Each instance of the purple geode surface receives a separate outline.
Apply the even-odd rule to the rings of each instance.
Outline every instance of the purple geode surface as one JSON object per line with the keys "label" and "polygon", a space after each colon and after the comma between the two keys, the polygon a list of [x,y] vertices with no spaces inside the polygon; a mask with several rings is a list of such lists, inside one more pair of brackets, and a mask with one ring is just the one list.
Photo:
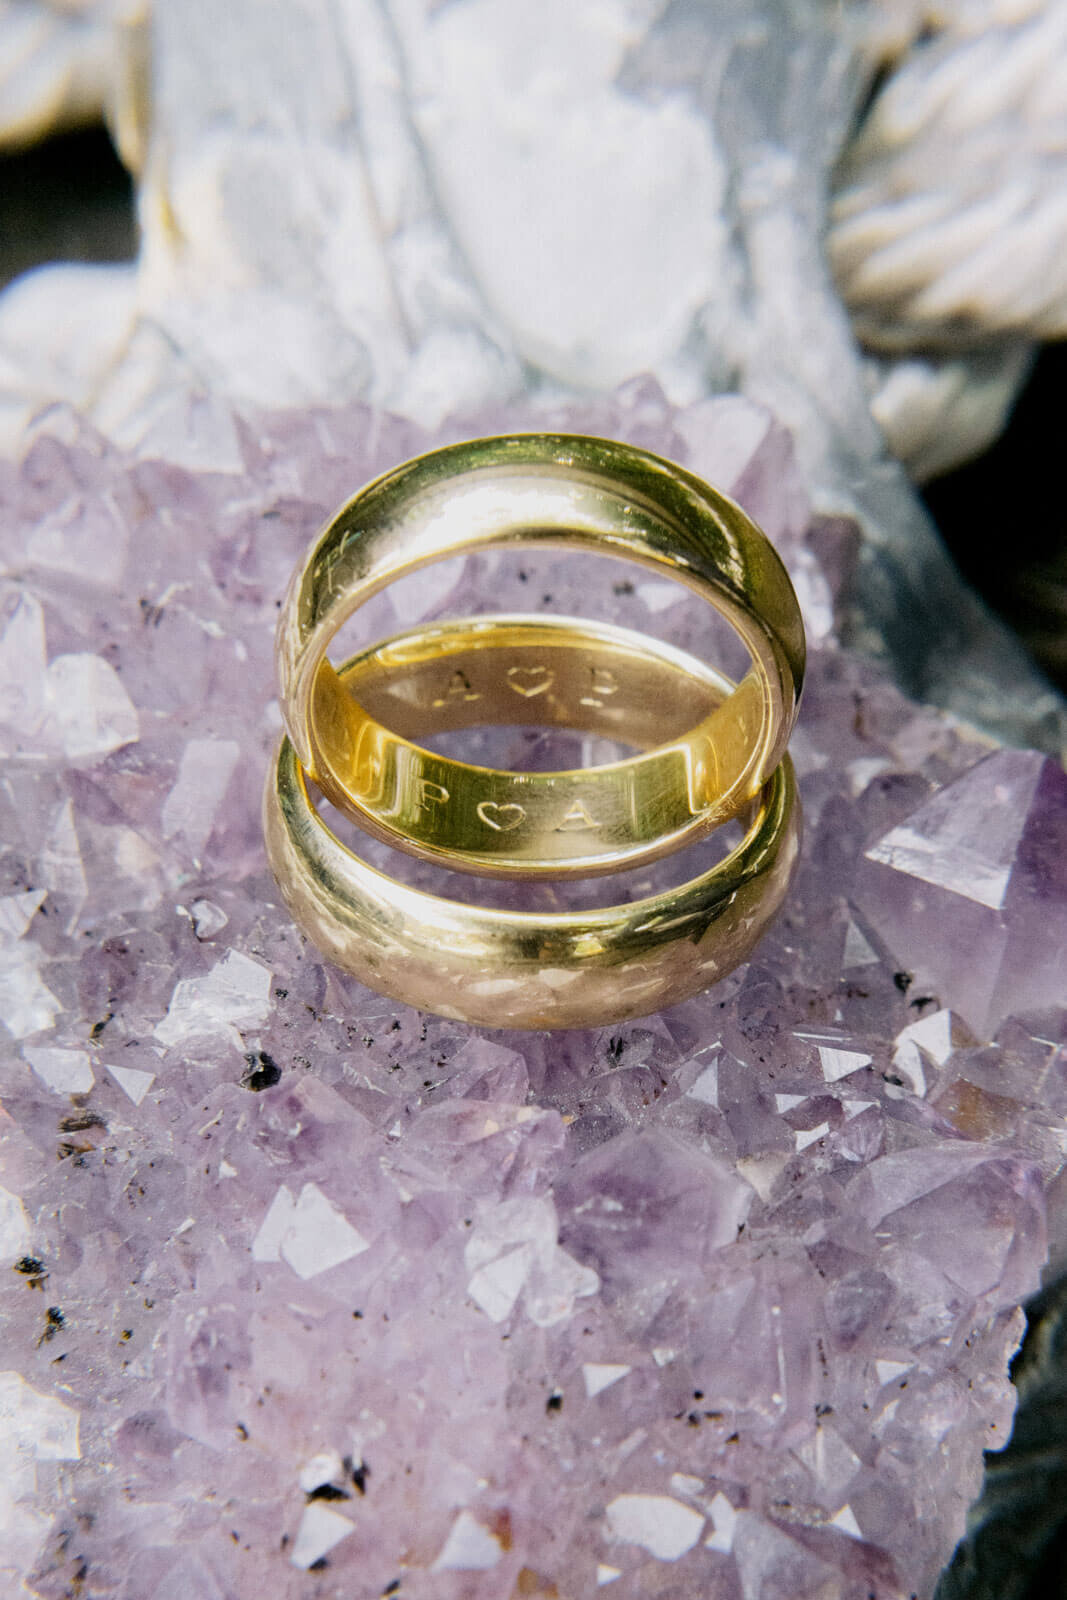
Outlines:
{"label": "purple geode surface", "polygon": [[[678,1600],[881,1600],[929,1594],[980,1481],[982,1449],[1004,1442],[1013,1411],[1005,1367],[1046,1254],[1044,1192],[1061,1167],[1067,1131],[1067,779],[1039,755],[991,748],[942,716],[917,708],[833,643],[832,602],[852,548],[847,526],[811,521],[784,436],[748,403],[723,399],[673,413],[650,388],[634,387],[612,405],[558,421],[643,442],[688,463],[743,500],[775,539],[799,583],[813,648],[795,751],[806,813],[805,857],[785,913],[750,965],[701,998],[650,1020],[593,1033],[496,1035],[420,1015],[365,991],[319,961],[282,911],[259,844],[259,786],[274,738],[272,626],[289,571],[328,511],[370,475],[423,446],[410,427],[361,412],[279,421],[245,434],[246,473],[227,477],[123,458],[60,417],[0,479],[6,581],[0,601],[0,861],[0,1093],[0,1319],[0,1568],[5,1592],[137,1600],[354,1597],[671,1596]],[[373,632],[472,606],[601,614],[706,649],[707,616],[665,584],[609,581],[555,558],[517,570],[483,559],[375,602]]]}

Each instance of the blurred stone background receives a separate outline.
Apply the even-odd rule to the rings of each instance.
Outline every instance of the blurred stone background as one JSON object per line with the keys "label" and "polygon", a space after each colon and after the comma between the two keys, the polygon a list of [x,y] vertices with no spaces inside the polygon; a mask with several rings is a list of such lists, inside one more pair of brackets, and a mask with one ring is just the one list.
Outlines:
{"label": "blurred stone background", "polygon": [[[1019,635],[1039,665],[1062,688],[1067,690],[1067,518],[1062,491],[1062,446],[1067,390],[1067,345],[1043,345],[1001,437],[974,460],[935,477],[923,487],[923,497],[946,544],[965,577]],[[137,237],[133,183],[102,123],[59,134],[0,156],[0,288],[34,267],[57,261],[130,262],[136,257]]]}

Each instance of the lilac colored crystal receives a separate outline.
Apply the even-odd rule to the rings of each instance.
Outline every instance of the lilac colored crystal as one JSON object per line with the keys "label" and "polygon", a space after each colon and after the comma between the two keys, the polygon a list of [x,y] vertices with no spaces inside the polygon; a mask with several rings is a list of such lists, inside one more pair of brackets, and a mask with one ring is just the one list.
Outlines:
{"label": "lilac colored crystal", "polygon": [[[855,899],[891,947],[905,946],[924,983],[949,994],[974,1027],[987,1033],[1009,1014],[1062,1002],[1065,986],[1063,953],[1067,948],[1067,777],[1053,762],[1031,752],[1004,750],[985,759],[895,826],[868,848]],[[1033,928],[1042,927],[1044,937],[1035,942]],[[945,939],[948,925],[958,936]]]}
{"label": "lilac colored crystal", "polygon": [[[3,1256],[0,1470],[11,1497],[0,1539],[4,1592],[163,1600],[403,1595],[416,1600],[670,1596],[678,1600],[890,1600],[929,1593],[980,1480],[982,1449],[1004,1441],[1013,1411],[1006,1367],[1045,1257],[1045,1190],[1060,1170],[1067,1127],[1066,780],[1041,757],[991,747],[938,713],[915,707],[833,641],[833,607],[856,543],[848,524],[812,520],[783,434],[742,401],[717,400],[677,413],[647,384],[560,423],[637,439],[738,490],[780,546],[801,590],[814,648],[796,751],[807,820],[803,861],[786,910],[747,968],[668,1014],[587,1034],[489,1035],[371,995],[321,961],[287,919],[263,861],[258,818],[259,784],[279,724],[273,697],[272,626],[289,571],[327,511],[368,476],[432,441],[369,412],[279,419],[242,435],[245,473],[228,477],[124,458],[60,417],[0,479],[6,582],[0,606],[0,740],[8,758],[0,798],[0,1002],[8,1036],[0,1058],[0,1246]],[[511,565],[482,557],[376,601],[367,628],[386,632],[423,611],[505,608],[600,614],[710,650],[707,614],[681,591],[554,556]],[[516,414],[476,420],[472,431],[529,421]]]}

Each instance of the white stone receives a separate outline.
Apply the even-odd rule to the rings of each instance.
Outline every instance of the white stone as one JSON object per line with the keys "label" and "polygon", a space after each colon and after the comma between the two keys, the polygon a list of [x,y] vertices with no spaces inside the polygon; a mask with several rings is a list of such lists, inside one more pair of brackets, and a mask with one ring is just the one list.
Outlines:
{"label": "white stone", "polygon": [[354,1525],[350,1520],[321,1501],[314,1501],[306,1507],[295,1539],[290,1557],[291,1565],[302,1570],[307,1570],[354,1530]]}
{"label": "white stone", "polygon": [[705,1487],[704,1480],[694,1475],[678,1472],[671,1474],[670,1487],[674,1494],[694,1498],[702,1493]]}
{"label": "white stone", "polygon": [[841,1102],[846,1121],[852,1120],[867,1110],[878,1105],[878,1101],[857,1099],[846,1099]]}
{"label": "white stone", "polygon": [[0,1428],[5,1454],[12,1449],[31,1455],[40,1461],[68,1461],[80,1459],[79,1414],[56,1398],[36,1392],[16,1371],[0,1371]]}
{"label": "white stone", "polygon": [[467,1293],[494,1323],[503,1322],[512,1312],[524,1285],[534,1258],[533,1245],[523,1244],[475,1271],[468,1281]]}
{"label": "white stone", "polygon": [[319,1453],[313,1457],[301,1468],[298,1478],[299,1487],[308,1495],[323,1485],[339,1481],[343,1474],[343,1461],[338,1451],[332,1450]]}
{"label": "white stone", "polygon": [[794,1134],[796,1149],[799,1152],[810,1146],[829,1133],[829,1122],[824,1122],[811,1129],[805,1130],[796,1130]]}
{"label": "white stone", "polygon": [[226,1031],[234,1043],[241,1044],[233,1025],[253,1026],[265,1021],[270,1009],[270,991],[272,976],[270,969],[232,948],[210,971],[197,977],[180,981],[174,990],[166,1015],[154,1028],[155,1037],[168,1048],[199,1035]]}
{"label": "white stone", "polygon": [[130,1100],[136,1105],[140,1105],[155,1079],[156,1074],[139,1069],[108,1064],[106,1069]]}
{"label": "white stone", "polygon": [[[885,757],[875,757],[856,760],[849,763],[845,769],[849,782],[850,791],[854,798],[862,795],[873,779],[891,766]],[[867,964],[862,960],[849,962],[846,958],[844,966]],[[862,934],[855,930],[857,937],[862,943],[866,944]],[[878,960],[872,951],[869,960]],[[846,935],[846,954],[848,948]]]}
{"label": "white stone", "polygon": [[40,950],[33,944],[17,944],[9,947],[0,946],[0,1018],[15,1039],[23,1039],[50,1029],[62,1008],[59,1001],[40,977],[38,967],[43,958]]}
{"label": "white stone", "polygon": [[208,899],[198,899],[188,908],[194,924],[194,931],[198,940],[210,940],[228,924],[229,918],[226,912],[218,905]]}
{"label": "white stone", "polygon": [[57,810],[39,859],[40,881],[62,902],[67,914],[67,931],[72,932],[87,896],[87,885],[79,840],[74,821],[72,801],[68,799]]}
{"label": "white stone", "polygon": [[30,1571],[53,1518],[42,1514],[33,1503],[38,1488],[37,1463],[43,1459],[78,1459],[78,1415],[52,1399],[33,1390],[17,1372],[0,1372],[0,1576],[0,1585],[7,1576],[21,1590],[16,1574]]}
{"label": "white stone", "polygon": [[686,1092],[687,1096],[717,1108],[718,1104],[718,1061],[713,1061],[702,1071],[700,1075]]}
{"label": "white stone", "polygon": [[714,1530],[704,1542],[706,1548],[728,1554],[732,1549],[737,1513],[728,1498],[720,1491],[714,1497],[711,1503],[710,1510]]}
{"label": "white stone", "polygon": [[737,1162],[737,1171],[744,1180],[749,1183],[762,1200],[769,1201],[776,1183],[790,1158],[782,1153],[770,1153],[765,1155],[742,1158]]}
{"label": "white stone", "polygon": [[834,624],[834,606],[832,590],[814,553],[805,546],[799,546],[791,563],[791,576],[803,619],[809,646],[832,636]]}
{"label": "white stone", "polygon": [[598,1275],[557,1246],[558,1224],[555,1208],[550,1198],[519,1195],[484,1209],[464,1248],[464,1261],[469,1274],[468,1293],[492,1321],[504,1321],[514,1308],[520,1294],[525,1293],[525,1310],[537,1326],[548,1327],[570,1316],[577,1298],[595,1293],[599,1287]]}
{"label": "white stone", "polygon": [[646,1494],[622,1494],[612,1500],[606,1509],[610,1535],[622,1541],[639,1545],[659,1560],[676,1561],[697,1543],[705,1523],[705,1516],[669,1496]]}
{"label": "white stone", "polygon": [[835,1082],[871,1064],[873,1059],[869,1054],[845,1050],[819,1044],[818,1049],[823,1076],[826,1082]]}
{"label": "white stone", "polygon": [[604,1586],[618,1579],[621,1575],[621,1569],[604,1563],[598,1563],[596,1571],[597,1586]]}
{"label": "white stone", "polygon": [[0,1187],[0,1266],[6,1266],[29,1253],[31,1238],[29,1222],[22,1200],[4,1188]]}
{"label": "white stone", "polygon": [[295,1215],[295,1202],[288,1186],[281,1185],[267,1211],[251,1246],[254,1261],[277,1262],[281,1260],[281,1245]]}
{"label": "white stone", "polygon": [[649,611],[656,614],[674,606],[686,597],[686,591],[678,584],[661,582],[650,582],[636,585],[636,594]]}
{"label": "white stone", "polygon": [[43,610],[38,599],[21,584],[5,581],[0,584],[0,723],[17,736],[10,743],[5,739],[0,754],[10,756],[19,748],[28,748],[37,731],[43,716],[46,651]]}
{"label": "white stone", "polygon": [[547,1265],[540,1256],[536,1256],[525,1286],[524,1297],[526,1313],[537,1326],[550,1327],[572,1315],[575,1300],[596,1294],[600,1286],[599,1277],[595,1270],[580,1263],[565,1250],[555,1245]]}
{"label": "white stone", "polygon": [[587,1397],[591,1398],[618,1382],[632,1371],[632,1365],[618,1363],[583,1363],[582,1371]]}
{"label": "white stone", "polygon": [[828,1526],[838,1528],[854,1539],[860,1540],[864,1537],[862,1531],[850,1506],[845,1504],[829,1522]]}
{"label": "white stone", "polygon": [[498,1539],[467,1510],[462,1510],[455,1519],[445,1544],[433,1565],[431,1571],[485,1571],[497,1566],[502,1552]]}
{"label": "white stone", "polygon": [[913,1042],[935,1065],[942,1066],[953,1053],[952,1028],[952,1012],[947,1008],[943,1008],[923,1017],[903,1029],[896,1037],[895,1044],[899,1047],[905,1040]]}
{"label": "white stone", "polygon": [[878,963],[879,958],[862,932],[853,921],[849,920],[846,933],[842,964],[844,970]]}
{"label": "white stone", "polygon": [[240,746],[233,740],[193,739],[184,747],[175,782],[163,803],[162,816],[163,837],[167,839],[179,837],[193,854],[198,853],[208,841],[240,756]]}
{"label": "white stone", "polygon": [[885,1406],[872,1426],[872,1431],[879,1438],[893,1422],[900,1404],[900,1397],[899,1395]]}
{"label": "white stone", "polygon": [[138,714],[114,668],[104,658],[91,654],[82,653],[59,656],[49,665],[46,682],[46,704],[48,728],[70,761],[79,761],[103,755],[138,740],[140,731]]}
{"label": "white stone", "polygon": [[0,898],[0,941],[17,941],[25,935],[34,916],[46,898],[46,890],[30,890],[21,893]]}
{"label": "white stone", "polygon": [[914,1366],[914,1362],[905,1362],[887,1359],[876,1359],[875,1366],[879,1384],[883,1386],[911,1371]]}
{"label": "white stone", "polygon": [[927,1086],[922,1059],[918,1046],[913,1039],[905,1038],[897,1046],[893,1054],[893,1064],[896,1074],[905,1080],[915,1094],[921,1097],[925,1095]]}
{"label": "white stone", "polygon": [[140,832],[135,829],[119,825],[111,829],[111,845],[116,867],[123,876],[137,881],[140,888],[140,905],[145,909],[155,906],[162,896],[162,883],[159,871],[160,857]]}
{"label": "white stone", "polygon": [[27,1501],[34,1494],[36,1486],[31,1477],[13,1473],[8,1468],[5,1481],[0,1483],[0,1574],[6,1576],[28,1572],[33,1568],[54,1518],[43,1515]]}
{"label": "white stone", "polygon": [[789,1093],[775,1094],[775,1103],[778,1113],[784,1113],[804,1103],[808,1096]]}
{"label": "white stone", "polygon": [[35,1072],[47,1086],[56,1093],[65,1095],[86,1093],[93,1087],[94,1077],[87,1052],[47,1046],[23,1046],[23,1055]]}
{"label": "white stone", "polygon": [[295,1203],[288,1186],[282,1185],[275,1196],[253,1241],[252,1248],[253,1259],[265,1262],[285,1261],[299,1277],[306,1280],[359,1255],[371,1246],[313,1182],[305,1185]]}

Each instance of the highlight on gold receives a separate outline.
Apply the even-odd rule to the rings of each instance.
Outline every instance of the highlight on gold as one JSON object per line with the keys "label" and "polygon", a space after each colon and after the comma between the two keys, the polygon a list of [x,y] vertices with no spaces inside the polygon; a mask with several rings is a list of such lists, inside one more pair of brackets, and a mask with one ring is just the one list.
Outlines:
{"label": "highlight on gold", "polygon": [[[489,1025],[524,1028],[589,1026],[645,1014],[699,991],[744,960],[781,903],[797,850],[799,815],[786,745],[796,716],[805,666],[800,610],[786,572],[766,538],[738,506],[680,467],[629,445],[581,436],[527,434],[471,441],[418,458],[377,479],[338,511],[294,576],[280,619],[276,652],[286,733],[265,789],[265,834],[272,868],[293,917],[325,955],[372,987],[427,1010]],[[640,632],[574,617],[497,615],[422,624],[365,649],[338,669],[326,654],[338,630],[379,590],[417,568],[469,551],[539,545],[621,557],[686,585],[732,626],[751,663],[737,684],[694,655]],[[373,868],[332,832],[311,797],[314,789],[364,832],[403,851],[462,873],[532,880],[594,877],[648,865],[737,818],[745,825],[741,842],[718,863],[677,888],[592,911],[537,914],[480,908],[419,891]],[[554,771],[504,771],[456,759],[418,741],[493,725],[567,730],[615,741],[633,753],[605,764]]]}

